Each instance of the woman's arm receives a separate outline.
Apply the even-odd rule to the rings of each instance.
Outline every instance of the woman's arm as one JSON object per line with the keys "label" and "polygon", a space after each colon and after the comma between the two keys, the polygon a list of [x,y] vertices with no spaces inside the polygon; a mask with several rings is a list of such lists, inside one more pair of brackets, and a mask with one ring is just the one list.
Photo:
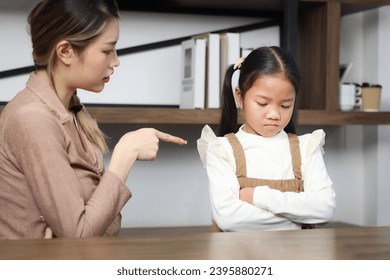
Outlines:
{"label": "woman's arm", "polygon": [[[15,114],[9,129],[7,136],[11,151],[17,159],[18,165],[22,170],[31,189],[33,197],[44,218],[56,237],[75,237],[102,236],[120,213],[120,211],[132,195],[124,183],[129,171],[117,172],[120,168],[121,158],[125,158],[123,163],[128,164],[124,169],[129,170],[135,159],[152,159],[159,145],[153,144],[156,148],[152,153],[148,154],[148,146],[144,144],[143,149],[135,150],[129,149],[129,153],[125,154],[121,146],[131,146],[131,141],[122,141],[115,153],[114,162],[118,165],[119,169],[109,168],[100,179],[96,174],[97,186],[91,181],[87,186],[84,179],[83,183],[75,172],[75,168],[81,169],[86,168],[82,162],[77,163],[77,159],[72,162],[76,166],[71,166],[68,151],[71,147],[72,140],[65,133],[63,124],[44,106],[40,109],[35,108],[23,110],[25,112]],[[84,190],[93,190],[92,195],[86,198]],[[94,174],[95,170],[79,170],[78,172]],[[163,134],[155,133],[157,137],[172,139]]]}
{"label": "woman's arm", "polygon": [[104,234],[106,236],[116,236],[119,232],[121,228],[121,222],[122,218],[121,214],[118,214],[118,215],[114,220],[109,226]]}
{"label": "woman's arm", "polygon": [[159,146],[159,141],[169,142],[181,145],[188,143],[180,138],[157,130],[152,128],[144,128],[135,131],[129,132],[122,136],[118,143],[116,145],[112,154],[108,169],[124,181],[126,181],[131,168],[136,160],[155,160]]}

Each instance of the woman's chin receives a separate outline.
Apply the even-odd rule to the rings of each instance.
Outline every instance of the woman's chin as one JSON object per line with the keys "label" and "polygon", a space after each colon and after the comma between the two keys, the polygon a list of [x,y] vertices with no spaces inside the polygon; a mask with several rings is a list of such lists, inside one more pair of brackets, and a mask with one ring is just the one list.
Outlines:
{"label": "woman's chin", "polygon": [[82,88],[85,90],[90,92],[99,93],[102,91],[103,91],[104,87],[104,84],[98,86],[87,88]]}

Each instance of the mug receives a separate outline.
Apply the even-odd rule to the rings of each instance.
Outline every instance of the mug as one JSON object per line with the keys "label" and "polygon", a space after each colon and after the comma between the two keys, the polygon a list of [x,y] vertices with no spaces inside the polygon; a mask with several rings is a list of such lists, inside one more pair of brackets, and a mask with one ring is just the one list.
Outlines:
{"label": "mug", "polygon": [[344,83],[340,85],[340,91],[339,100],[340,110],[345,111],[350,111],[354,109],[356,102],[356,85],[352,83]]}

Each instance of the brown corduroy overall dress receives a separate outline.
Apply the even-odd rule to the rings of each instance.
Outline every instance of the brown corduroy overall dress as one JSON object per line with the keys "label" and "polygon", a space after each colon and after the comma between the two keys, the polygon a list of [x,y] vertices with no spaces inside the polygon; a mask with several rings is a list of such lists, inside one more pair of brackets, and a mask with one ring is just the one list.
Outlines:
{"label": "brown corduroy overall dress", "polygon": [[[304,183],[302,179],[301,164],[301,157],[299,145],[299,140],[297,135],[292,133],[288,133],[294,174],[295,179],[276,180],[253,178],[246,177],[246,161],[243,148],[237,137],[233,132],[225,135],[232,147],[236,163],[236,175],[240,185],[240,188],[262,186],[269,186],[270,188],[279,190],[283,192],[300,192],[304,191]],[[222,231],[213,220],[211,228],[211,232],[220,232]],[[314,228],[314,225],[308,224],[302,224],[302,229],[309,229]]]}

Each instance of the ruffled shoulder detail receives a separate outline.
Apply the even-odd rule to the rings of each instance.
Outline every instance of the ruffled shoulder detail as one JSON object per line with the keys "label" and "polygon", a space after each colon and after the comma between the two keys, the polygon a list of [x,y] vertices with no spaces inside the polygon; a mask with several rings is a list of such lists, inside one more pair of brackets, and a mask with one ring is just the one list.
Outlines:
{"label": "ruffled shoulder detail", "polygon": [[201,138],[197,140],[197,147],[200,158],[204,166],[206,166],[207,160],[206,154],[207,156],[208,149],[212,149],[212,152],[217,154],[222,158],[223,158],[229,162],[230,158],[224,146],[220,140],[215,134],[213,130],[207,125],[205,125],[201,133]]}
{"label": "ruffled shoulder detail", "polygon": [[309,157],[318,149],[320,149],[323,155],[325,152],[323,148],[323,147],[325,143],[325,138],[326,134],[325,133],[322,129],[319,129],[314,131],[308,136],[310,136],[308,140],[307,149],[306,153],[307,157]]}

